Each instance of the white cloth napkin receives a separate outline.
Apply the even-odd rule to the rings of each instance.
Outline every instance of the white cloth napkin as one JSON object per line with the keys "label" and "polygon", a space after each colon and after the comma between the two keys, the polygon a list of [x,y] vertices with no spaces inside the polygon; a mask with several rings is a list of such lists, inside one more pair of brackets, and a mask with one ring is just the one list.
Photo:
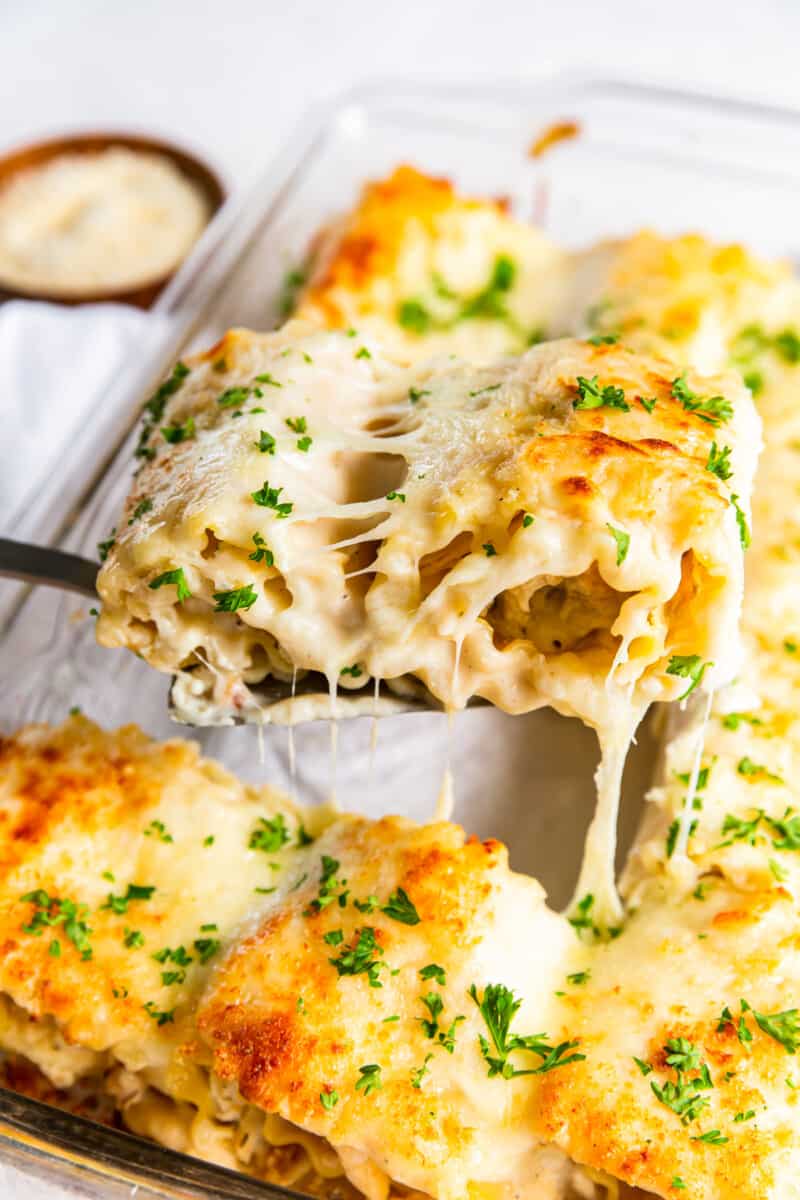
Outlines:
{"label": "white cloth napkin", "polygon": [[147,327],[157,319],[132,307],[108,304],[68,307],[28,301],[12,301],[0,306],[0,533],[12,536],[27,502],[43,478],[69,456],[70,437],[85,421],[91,421],[94,408],[103,401],[103,392],[128,358],[145,339]]}

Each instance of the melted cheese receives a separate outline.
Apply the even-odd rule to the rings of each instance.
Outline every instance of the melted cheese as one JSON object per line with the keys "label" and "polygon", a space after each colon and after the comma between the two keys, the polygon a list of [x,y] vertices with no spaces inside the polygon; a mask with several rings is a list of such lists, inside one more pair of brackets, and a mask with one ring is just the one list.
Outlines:
{"label": "melted cheese", "polygon": [[[162,671],[192,670],[192,717],[207,696],[217,712],[259,712],[248,686],[271,674],[288,681],[295,670],[319,672],[329,680],[332,699],[326,714],[336,714],[335,687],[369,696],[368,679],[416,683],[451,710],[479,696],[514,714],[548,704],[600,728],[620,709],[678,696],[687,681],[668,672],[673,655],[693,655],[708,665],[704,686],[730,677],[738,665],[736,630],[741,591],[741,550],[730,486],[705,469],[718,430],[672,397],[673,368],[614,346],[565,341],[533,349],[520,359],[483,369],[432,366],[412,374],[343,334],[305,333],[291,326],[277,335],[233,334],[193,366],[160,420],[193,433],[177,446],[158,437],[137,481],[97,585],[104,603],[97,636],[104,645],[130,647]],[[732,377],[689,377],[695,391],[728,397],[734,416],[724,427],[736,485],[745,506],[759,434],[749,395]],[[579,408],[578,379],[596,377],[628,395],[624,408]],[[224,592],[247,588],[247,607],[223,613]],[[189,598],[162,577],[181,569]],[[272,561],[254,563],[260,545],[268,548]],[[638,402],[639,395],[657,399],[652,413]],[[622,554],[615,533],[630,540]]]}

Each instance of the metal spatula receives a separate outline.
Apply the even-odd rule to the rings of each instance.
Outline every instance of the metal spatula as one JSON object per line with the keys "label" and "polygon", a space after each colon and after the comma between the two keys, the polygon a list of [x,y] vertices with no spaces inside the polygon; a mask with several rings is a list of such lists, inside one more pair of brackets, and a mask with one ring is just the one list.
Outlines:
{"label": "metal spatula", "polygon": [[[253,700],[242,710],[215,711],[211,705],[191,705],[191,715],[187,715],[187,688],[191,689],[191,673],[174,679],[170,688],[169,708],[172,718],[186,725],[277,724],[301,724],[335,715],[338,720],[365,715],[389,715],[408,712],[442,711],[442,706],[420,683],[400,694],[381,683],[376,694],[372,680],[364,688],[343,690],[331,701],[327,680],[320,673],[308,672],[294,684],[271,677],[248,689]],[[24,583],[71,591],[97,601],[96,580],[100,563],[61,550],[0,538],[0,577]],[[485,701],[477,700],[469,703],[484,705]]]}

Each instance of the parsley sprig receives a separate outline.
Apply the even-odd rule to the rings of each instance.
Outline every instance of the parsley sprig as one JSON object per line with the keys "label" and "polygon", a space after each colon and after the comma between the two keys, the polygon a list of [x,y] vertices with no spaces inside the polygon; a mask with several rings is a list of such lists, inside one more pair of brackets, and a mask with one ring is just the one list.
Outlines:
{"label": "parsley sprig", "polygon": [[623,389],[613,385],[600,386],[599,377],[596,375],[588,379],[582,376],[577,376],[576,384],[579,397],[573,400],[573,408],[577,410],[590,410],[606,407],[623,411],[630,411],[630,406],[626,400]]}
{"label": "parsley sprig", "polygon": [[676,1114],[684,1125],[691,1123],[709,1106],[709,1099],[701,1093],[714,1087],[708,1066],[701,1061],[699,1049],[686,1038],[670,1038],[663,1047],[666,1065],[675,1071],[675,1079],[659,1083],[651,1080],[650,1086],[657,1099]]}
{"label": "parsley sprig", "polygon": [[[488,1066],[488,1074],[490,1078],[498,1075],[505,1079],[526,1075],[539,1074],[586,1059],[584,1054],[574,1052],[580,1041],[576,1039],[551,1045],[545,1033],[521,1036],[511,1033],[511,1024],[522,1002],[509,988],[502,984],[487,984],[481,997],[475,984],[469,988],[469,994],[479,1009],[490,1034],[491,1042],[483,1035],[478,1035],[481,1053]],[[528,1068],[516,1067],[509,1056],[516,1051],[524,1051],[535,1055],[541,1059],[539,1066]]]}
{"label": "parsley sprig", "polygon": [[672,381],[671,394],[682,406],[686,411],[694,414],[707,423],[716,426],[731,419],[733,413],[733,408],[730,402],[722,396],[702,397],[691,389],[686,380],[685,372]]}

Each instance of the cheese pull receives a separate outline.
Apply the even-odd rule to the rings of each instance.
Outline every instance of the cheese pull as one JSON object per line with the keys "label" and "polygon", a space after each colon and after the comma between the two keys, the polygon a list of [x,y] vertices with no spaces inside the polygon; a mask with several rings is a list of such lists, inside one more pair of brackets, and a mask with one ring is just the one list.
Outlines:
{"label": "cheese pull", "polygon": [[139,452],[142,462],[97,583],[103,606],[96,633],[102,645],[128,647],[161,671],[182,675],[184,718],[201,724],[262,715],[253,686],[267,680],[298,681],[311,671],[327,678],[330,696],[316,715],[336,714],[336,693],[371,698],[376,680],[401,695],[417,690],[452,711],[479,697],[513,714],[548,705],[601,729],[623,711],[627,714],[729,679],[739,664],[737,625],[742,587],[742,549],[759,428],[749,393],[733,374],[705,378],[614,345],[568,340],[536,346],[521,357],[481,368],[449,362],[408,369],[387,357],[373,341],[291,324],[275,334],[232,331],[213,349],[175,370],[148,404]]}

